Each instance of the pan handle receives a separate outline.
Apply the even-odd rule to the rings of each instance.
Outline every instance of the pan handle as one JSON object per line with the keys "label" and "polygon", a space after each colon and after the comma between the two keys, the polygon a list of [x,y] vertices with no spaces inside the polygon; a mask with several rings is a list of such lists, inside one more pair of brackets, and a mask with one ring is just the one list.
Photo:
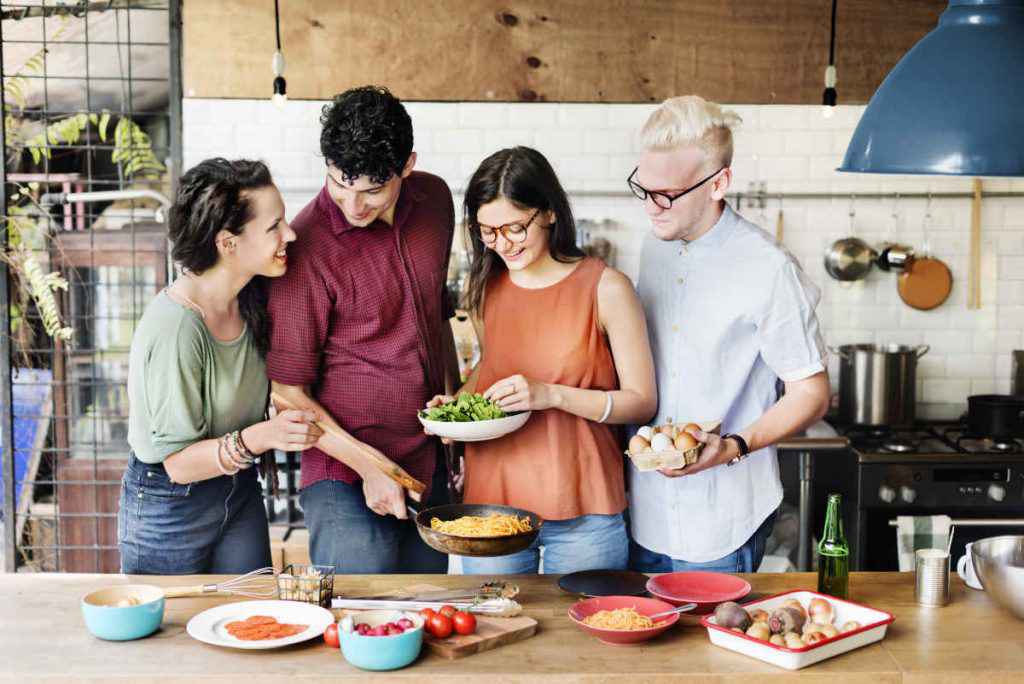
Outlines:
{"label": "pan handle", "polygon": [[851,360],[850,359],[849,355],[843,351],[839,348],[831,346],[828,346],[827,349],[832,353],[838,356],[847,361]]}
{"label": "pan handle", "polygon": [[930,349],[930,345],[919,345],[916,349],[916,354],[917,358],[923,357]]}

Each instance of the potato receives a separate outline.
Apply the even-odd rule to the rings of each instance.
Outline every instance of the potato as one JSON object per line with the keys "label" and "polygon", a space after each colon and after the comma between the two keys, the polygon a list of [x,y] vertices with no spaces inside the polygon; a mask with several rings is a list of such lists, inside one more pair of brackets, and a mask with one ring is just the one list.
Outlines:
{"label": "potato", "polygon": [[758,622],[752,624],[746,631],[747,635],[763,641],[768,641],[772,634],[765,623]]}
{"label": "potato", "polygon": [[778,634],[772,634],[769,640],[771,644],[779,646],[786,646],[786,640],[782,635]]}
{"label": "potato", "polygon": [[764,610],[760,609],[756,609],[749,612],[750,618],[755,622],[763,622],[767,623],[769,618],[769,614]]}
{"label": "potato", "polygon": [[861,628],[861,624],[856,621],[848,621],[841,626],[840,632],[842,633],[851,632]]}
{"label": "potato", "polygon": [[814,622],[821,624],[832,624],[835,618],[834,606],[825,599],[815,597],[809,603],[807,611],[809,618]]}
{"label": "potato", "polygon": [[793,632],[789,632],[784,635],[785,644],[787,648],[803,648],[805,645],[800,636]]}

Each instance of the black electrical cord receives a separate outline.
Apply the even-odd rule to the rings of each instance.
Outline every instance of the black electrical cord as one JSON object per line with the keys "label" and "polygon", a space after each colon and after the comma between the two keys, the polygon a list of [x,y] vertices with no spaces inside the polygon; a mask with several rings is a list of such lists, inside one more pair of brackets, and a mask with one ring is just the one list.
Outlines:
{"label": "black electrical cord", "polygon": [[[276,42],[277,51],[281,51],[280,25],[279,12],[279,4],[278,0],[275,0],[274,4],[275,6],[275,20]],[[834,43],[835,19],[835,0],[833,0],[833,41]]]}
{"label": "black electrical cord", "polygon": [[[837,0],[832,0],[831,29],[830,33],[829,60],[828,66],[826,70],[825,87],[822,98],[822,102],[825,107],[830,108],[835,107],[837,102],[837,92],[834,86],[835,80],[835,48],[836,30]],[[826,108],[825,113],[828,115],[832,110]]]}
{"label": "black electrical cord", "polygon": [[835,62],[835,49],[836,27],[837,0],[832,0],[831,29],[829,55],[829,65],[834,66]]}

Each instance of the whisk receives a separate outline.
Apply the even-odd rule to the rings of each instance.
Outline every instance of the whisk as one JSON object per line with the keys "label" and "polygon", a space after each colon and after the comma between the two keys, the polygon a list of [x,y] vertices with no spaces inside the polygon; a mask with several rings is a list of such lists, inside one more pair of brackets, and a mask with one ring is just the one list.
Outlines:
{"label": "whisk", "polygon": [[220,583],[164,588],[165,598],[171,598],[201,595],[215,593],[223,593],[254,598],[272,599],[277,597],[277,586],[274,574],[274,567],[264,567]]}

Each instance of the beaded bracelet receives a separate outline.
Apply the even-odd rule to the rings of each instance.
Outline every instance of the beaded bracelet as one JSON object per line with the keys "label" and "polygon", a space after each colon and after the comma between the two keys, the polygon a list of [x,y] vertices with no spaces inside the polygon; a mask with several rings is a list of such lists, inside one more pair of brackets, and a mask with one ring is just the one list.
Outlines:
{"label": "beaded bracelet", "polygon": [[249,467],[254,463],[253,459],[246,458],[242,453],[237,442],[237,431],[225,434],[223,438],[228,455],[232,463],[241,470]]}
{"label": "beaded bracelet", "polygon": [[222,454],[225,441],[224,438],[218,439],[218,445],[216,457],[216,460],[218,468],[225,476],[233,476],[239,472],[238,468],[232,471],[227,469],[224,463]]}
{"label": "beaded bracelet", "polygon": [[238,442],[242,449],[245,455],[251,459],[255,460],[256,454],[252,450],[248,448],[244,441],[241,429],[237,433],[238,438]]}

